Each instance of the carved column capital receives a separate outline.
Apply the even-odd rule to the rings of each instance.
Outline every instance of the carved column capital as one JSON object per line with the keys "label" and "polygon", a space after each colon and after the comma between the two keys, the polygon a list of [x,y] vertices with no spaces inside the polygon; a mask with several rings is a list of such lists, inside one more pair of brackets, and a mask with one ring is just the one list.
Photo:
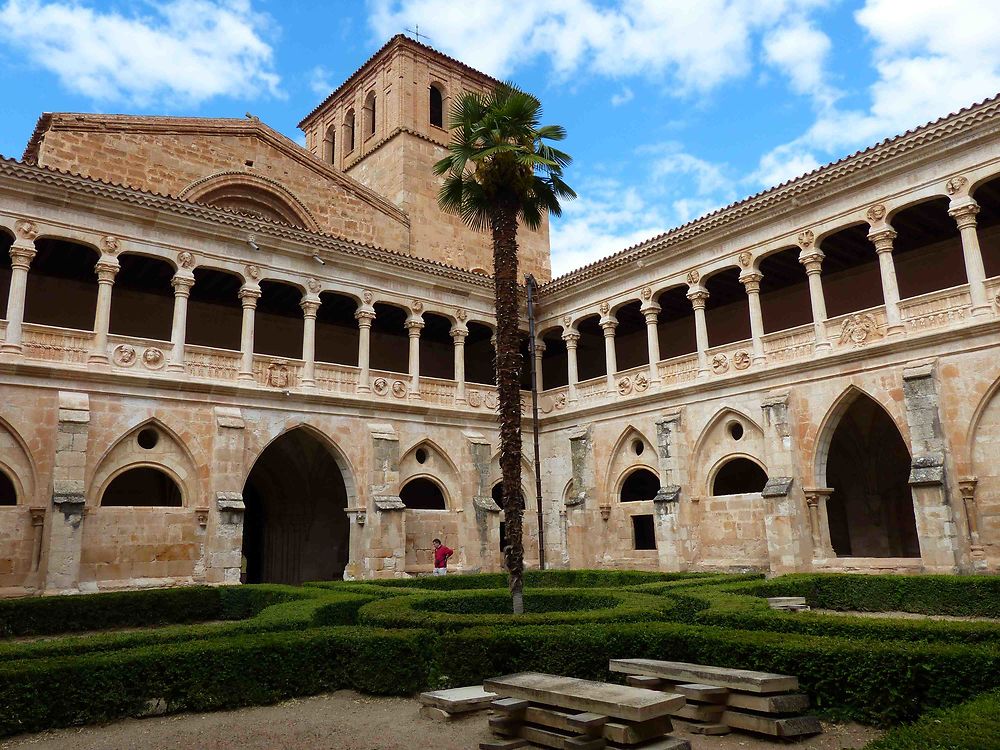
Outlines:
{"label": "carved column capital", "polygon": [[799,261],[805,268],[807,275],[816,274],[820,274],[822,269],[822,263],[825,258],[825,254],[817,248],[812,250],[803,250],[799,256]]}
{"label": "carved column capital", "polygon": [[17,240],[12,245],[9,251],[11,261],[12,269],[21,269],[27,271],[31,263],[36,254],[34,243],[28,240]]}
{"label": "carved column capital", "polygon": [[468,336],[469,332],[468,328],[461,326],[455,326],[450,329],[450,336],[452,337],[456,344],[460,342],[464,343],[465,338]]}
{"label": "carved column capital", "polygon": [[893,229],[888,227],[886,228],[872,231],[868,233],[868,238],[874,245],[877,253],[891,253],[893,249],[893,242],[898,233]]}
{"label": "carved column capital", "polygon": [[248,308],[255,309],[259,298],[261,297],[261,291],[259,287],[255,286],[244,286],[239,290],[238,295],[243,308]]}
{"label": "carved column capital", "polygon": [[705,309],[709,296],[709,292],[701,287],[692,287],[686,296],[691,301],[693,309]]}
{"label": "carved column capital", "polygon": [[750,272],[740,275],[739,280],[744,286],[748,294],[755,293],[759,293],[760,289],[760,283],[763,277],[761,273],[757,272]]}
{"label": "carved column capital", "polygon": [[646,303],[640,310],[647,324],[658,322],[658,316],[661,310],[661,306],[655,303]]}
{"label": "carved column capital", "polygon": [[412,338],[420,336],[420,331],[425,325],[423,318],[418,315],[411,316],[405,321],[404,326],[408,330],[408,335]]}
{"label": "carved column capital", "polygon": [[974,499],[978,481],[978,477],[961,477],[959,480],[959,490],[963,500],[969,500]]}
{"label": "carved column capital", "polygon": [[118,261],[112,257],[104,256],[95,264],[95,270],[99,283],[108,284],[112,284],[120,268]]}
{"label": "carved column capital", "polygon": [[189,296],[191,288],[195,285],[195,278],[190,271],[178,270],[171,280],[171,285],[174,289],[175,296]]}
{"label": "carved column capital", "polygon": [[561,338],[565,341],[567,349],[576,349],[580,338],[580,333],[575,330],[564,331]]}
{"label": "carved column capital", "polygon": [[603,331],[605,337],[611,337],[615,335],[615,330],[618,325],[618,320],[614,317],[610,317],[600,320],[600,326]]}
{"label": "carved column capital", "polygon": [[980,211],[980,207],[978,203],[971,199],[960,202],[953,202],[949,209],[948,214],[955,220],[957,225],[960,230],[970,227],[976,227],[977,223],[977,215]]}
{"label": "carved column capital", "polygon": [[320,297],[310,294],[306,294],[300,302],[300,308],[302,309],[304,318],[316,318],[321,302]]}
{"label": "carved column capital", "polygon": [[358,323],[359,328],[371,328],[372,324],[376,317],[376,313],[373,308],[365,307],[361,307],[355,312],[354,316]]}

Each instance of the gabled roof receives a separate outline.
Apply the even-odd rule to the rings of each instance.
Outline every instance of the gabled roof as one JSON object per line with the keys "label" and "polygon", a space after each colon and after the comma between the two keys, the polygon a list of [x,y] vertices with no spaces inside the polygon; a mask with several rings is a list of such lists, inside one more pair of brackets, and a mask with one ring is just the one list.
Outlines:
{"label": "gabled roof", "polygon": [[992,97],[880,142],[795,178],[734,203],[562,275],[542,285],[540,292],[549,294],[565,290],[577,283],[584,282],[673,247],[713,230],[786,202],[793,206],[804,195],[815,189],[892,159],[898,155],[946,138],[957,131],[982,123],[990,123],[1000,131],[1000,93]]}
{"label": "gabled roof", "polygon": [[335,168],[282,134],[251,116],[244,118],[212,118],[71,113],[43,113],[39,119],[24,152],[23,163],[38,164],[39,152],[46,132],[58,130],[76,130],[90,132],[110,132],[156,134],[161,133],[195,135],[214,137],[233,136],[259,139],[294,161],[304,166],[326,180],[334,182],[384,213],[404,223],[410,223],[407,214],[386,198]]}
{"label": "gabled roof", "polygon": [[299,122],[297,127],[304,130],[309,121],[338,96],[342,91],[351,86],[372,67],[388,57],[394,51],[400,47],[407,46],[420,50],[461,69],[470,74],[493,84],[501,82],[496,79],[454,58],[440,52],[431,47],[402,34],[397,34],[388,41],[338,87],[324,99]]}

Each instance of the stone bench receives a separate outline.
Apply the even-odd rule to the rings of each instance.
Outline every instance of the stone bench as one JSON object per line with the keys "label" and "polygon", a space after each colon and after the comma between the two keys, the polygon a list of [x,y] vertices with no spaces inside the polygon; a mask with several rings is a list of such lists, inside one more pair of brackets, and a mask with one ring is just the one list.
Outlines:
{"label": "stone bench", "polygon": [[487,692],[479,685],[473,686],[425,692],[419,695],[419,700],[422,705],[420,711],[422,717],[444,721],[457,717],[488,709],[490,705],[498,696],[494,693]]}
{"label": "stone bench", "polygon": [[684,696],[686,704],[674,710],[671,716],[693,722],[691,731],[709,734],[723,734],[735,729],[787,738],[819,733],[822,728],[815,717],[799,715],[809,707],[808,697],[798,692],[798,679],[793,676],[688,663],[641,659],[617,659],[610,662],[610,671],[628,675],[626,682],[631,686],[664,691]]}
{"label": "stone bench", "polygon": [[665,692],[539,673],[521,673],[485,680],[484,689],[502,696],[491,704],[497,715],[490,720],[491,731],[500,739],[480,744],[481,750],[510,750],[521,747],[536,746],[566,750],[601,750],[605,748],[641,748],[645,750],[690,750],[687,741],[671,737],[667,734],[672,728],[669,715],[684,705],[685,697]]}

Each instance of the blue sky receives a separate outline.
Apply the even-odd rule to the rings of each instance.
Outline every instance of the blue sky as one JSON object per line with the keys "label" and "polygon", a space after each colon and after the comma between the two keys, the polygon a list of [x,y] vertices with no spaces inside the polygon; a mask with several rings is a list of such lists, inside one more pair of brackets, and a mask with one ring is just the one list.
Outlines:
{"label": "blue sky", "polygon": [[166,0],[160,1],[0,0],[0,76],[5,94],[0,119],[0,154],[19,157],[39,114],[44,111],[118,112],[240,117],[248,111],[297,140],[296,122],[393,34],[418,25],[433,46],[497,77],[510,78],[542,99],[547,121],[563,124],[570,134],[565,147],[576,159],[566,178],[580,195],[552,225],[553,269],[560,274],[880,140],[1000,92],[1000,2],[993,0],[539,0],[459,3],[452,0],[392,0],[304,2],[269,0]]}

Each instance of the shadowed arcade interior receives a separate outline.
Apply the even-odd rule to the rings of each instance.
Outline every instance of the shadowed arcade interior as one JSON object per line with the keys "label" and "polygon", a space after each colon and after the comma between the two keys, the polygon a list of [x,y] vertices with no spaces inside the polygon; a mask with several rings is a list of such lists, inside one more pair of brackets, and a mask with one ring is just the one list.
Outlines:
{"label": "shadowed arcade interior", "polygon": [[342,577],[348,559],[349,525],[346,513],[347,491],[342,473],[330,448],[308,430],[297,428],[281,436],[268,445],[256,461],[244,485],[243,496],[246,505],[243,539],[243,553],[246,563],[244,582],[297,584],[309,580],[334,580]]}
{"label": "shadowed arcade interior", "polygon": [[910,455],[896,426],[882,408],[869,397],[859,394],[841,417],[831,440],[827,461],[827,485],[835,490],[827,502],[831,542],[837,556],[878,557],[919,557],[920,553],[911,491],[908,482],[910,471]]}

